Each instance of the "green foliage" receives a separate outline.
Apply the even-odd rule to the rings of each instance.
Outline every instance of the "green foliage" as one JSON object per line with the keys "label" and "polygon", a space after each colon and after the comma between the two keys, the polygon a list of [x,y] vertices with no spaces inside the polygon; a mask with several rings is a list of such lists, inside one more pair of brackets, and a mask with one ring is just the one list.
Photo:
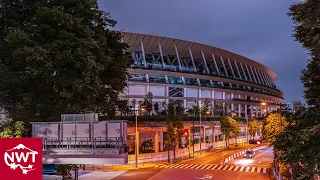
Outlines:
{"label": "green foliage", "polygon": [[226,146],[229,147],[229,139],[231,138],[235,138],[239,135],[240,131],[239,125],[237,123],[233,118],[229,116],[225,116],[224,118],[220,120],[221,130],[222,134],[225,136],[226,142]]}
{"label": "green foliage", "polygon": [[72,173],[71,175],[70,171],[75,169],[76,167],[76,165],[70,164],[61,164],[57,165],[57,173],[63,176],[62,179],[63,180],[72,180]]}
{"label": "green foliage", "polygon": [[253,119],[248,122],[249,135],[253,137],[254,140],[255,135],[260,129],[260,123],[257,119]]}
{"label": "green foliage", "polygon": [[23,137],[23,136],[25,132],[26,131],[24,126],[24,122],[20,121],[17,121],[15,122],[11,120],[9,120],[2,124],[0,128],[0,133],[2,130],[2,136],[0,136],[0,137],[7,138],[11,138],[16,137],[14,138],[19,138]]}
{"label": "green foliage", "polygon": [[153,144],[152,138],[151,140],[147,140],[142,143],[139,149],[139,152],[142,153],[150,153],[154,152],[153,147],[154,149]]}
{"label": "green foliage", "polygon": [[263,124],[262,135],[262,140],[266,141],[264,142],[272,143],[276,140],[276,136],[285,129],[288,124],[288,123],[285,116],[280,113],[271,113],[266,119]]}
{"label": "green foliage", "polygon": [[153,94],[150,92],[148,92],[144,98],[144,102],[143,100],[142,105],[146,110],[146,112],[150,115],[152,111],[153,107],[152,101],[153,99]]}
{"label": "green foliage", "polygon": [[319,85],[320,81],[320,74],[319,70],[320,58],[320,29],[319,31],[320,23],[320,2],[317,0],[309,0],[305,1],[300,1],[297,3],[293,4],[290,8],[289,16],[291,17],[294,23],[295,31],[293,35],[295,39],[299,42],[310,52],[311,58],[308,63],[307,68],[302,71],[302,75],[301,79],[304,85],[305,89],[305,98],[309,106],[314,106],[320,109],[320,96],[319,98],[320,89]]}
{"label": "green foliage", "polygon": [[311,108],[303,111],[296,112],[292,118],[288,120],[289,124],[285,130],[277,136],[276,140],[274,143],[274,148],[279,152],[281,152],[277,157],[278,160],[289,163],[292,166],[294,179],[311,179],[315,174],[319,174],[320,154],[319,155],[320,149],[320,127],[319,123],[320,119],[320,113],[315,109]]}
{"label": "green foliage", "polygon": [[119,94],[126,84],[126,70],[129,60],[123,51],[127,48],[126,44],[121,43],[121,33],[111,30],[116,23],[108,14],[98,9],[97,0],[84,1],[80,0],[46,1],[34,1],[26,0],[20,1],[2,0],[0,4],[1,15],[0,20],[0,74],[1,78],[0,85],[0,103],[14,120],[33,121],[59,118],[61,113],[73,113],[100,112],[112,117],[115,112],[115,105]]}
{"label": "green foliage", "polygon": [[176,115],[181,116],[183,115],[185,110],[183,106],[179,103],[178,102],[175,106],[175,111]]}
{"label": "green foliage", "polygon": [[119,100],[118,99],[117,104],[118,111],[120,111],[122,116],[123,114],[124,116],[128,115],[129,111],[130,113],[130,108],[128,104],[129,104],[128,100]]}
{"label": "green foliage", "polygon": [[[183,124],[182,118],[177,116],[169,116],[166,120],[167,135],[167,139],[165,141],[167,147],[175,149],[176,145],[179,144],[180,144],[181,138],[181,132],[182,132],[184,127]],[[180,142],[177,142],[178,141]]]}
{"label": "green foliage", "polygon": [[227,113],[227,106],[222,104],[216,104],[215,102],[213,110],[213,115],[216,116],[220,116],[222,117],[226,115]]}
{"label": "green foliage", "polygon": [[154,111],[157,113],[155,114],[159,114],[159,105],[157,101],[154,105]]}
{"label": "green foliage", "polygon": [[199,116],[200,112],[200,108],[197,106],[193,106],[187,110],[187,114],[191,116]]}

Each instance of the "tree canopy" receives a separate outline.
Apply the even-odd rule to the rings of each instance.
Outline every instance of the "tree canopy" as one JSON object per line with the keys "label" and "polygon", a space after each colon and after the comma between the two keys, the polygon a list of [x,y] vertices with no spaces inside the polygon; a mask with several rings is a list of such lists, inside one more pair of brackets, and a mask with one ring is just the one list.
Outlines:
{"label": "tree canopy", "polygon": [[[274,148],[279,152],[277,159],[290,164],[293,169],[293,173],[294,179],[311,179],[315,174],[320,173],[317,167],[320,163],[320,145],[320,124],[319,126],[320,114],[313,109],[305,109],[307,110],[302,110],[296,113],[291,119],[287,120],[291,123],[287,127],[285,131],[281,132],[276,138],[276,140],[274,143]],[[319,125],[313,125],[317,123]]]}
{"label": "tree canopy", "polygon": [[229,139],[231,138],[235,138],[239,135],[240,131],[240,129],[238,123],[232,118],[233,117],[227,116],[220,120],[221,130],[222,134],[226,136],[225,137],[226,146],[229,147]]}
{"label": "tree canopy", "polygon": [[269,143],[273,143],[276,139],[276,136],[287,127],[288,123],[286,120],[286,117],[280,113],[272,113],[266,118],[263,124],[262,133],[262,139],[267,142]]}
{"label": "tree canopy", "polygon": [[0,105],[16,120],[41,120],[53,118],[59,118],[60,113],[73,113],[100,112],[110,115],[114,114],[114,108],[118,95],[123,89],[125,85],[128,60],[124,52],[128,45],[121,43],[121,33],[111,29],[117,24],[109,15],[99,9],[97,0],[52,0],[48,1],[44,0],[2,0],[0,4],[0,77]]}
{"label": "tree canopy", "polygon": [[320,2],[317,0],[307,0],[305,1],[300,1],[292,5],[290,8],[289,16],[291,17],[294,23],[295,30],[293,35],[295,39],[299,42],[309,51],[310,55],[310,59],[308,63],[307,68],[302,71],[302,75],[301,79],[304,85],[305,89],[305,98],[309,106],[314,106],[320,108],[320,86],[319,88],[320,80],[320,73],[319,69],[320,59]]}
{"label": "tree canopy", "polygon": [[292,18],[294,25],[294,30],[293,37],[299,42],[309,51],[310,58],[307,67],[302,72],[301,79],[305,87],[304,96],[310,108],[305,110],[298,111],[292,118],[288,120],[290,123],[287,128],[278,135],[274,144],[277,160],[289,164],[292,169],[292,177],[288,178],[299,179],[313,179],[315,175],[320,175],[319,169],[320,159],[319,155],[320,149],[319,145],[320,143],[320,118],[319,114],[320,110],[320,73],[319,69],[320,61],[320,1],[316,0],[306,0],[295,3],[290,7],[290,12],[287,14]]}
{"label": "tree canopy", "polygon": [[260,123],[257,119],[253,119],[248,122],[249,135],[254,139],[255,135],[260,129]]}

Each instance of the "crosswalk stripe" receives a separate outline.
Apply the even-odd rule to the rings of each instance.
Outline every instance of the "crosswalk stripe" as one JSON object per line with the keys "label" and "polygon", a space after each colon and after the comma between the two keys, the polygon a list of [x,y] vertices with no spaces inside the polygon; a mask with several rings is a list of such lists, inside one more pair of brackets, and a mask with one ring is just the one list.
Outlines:
{"label": "crosswalk stripe", "polygon": [[172,164],[170,165],[169,165],[165,168],[171,168],[175,166],[176,166],[176,164]]}
{"label": "crosswalk stripe", "polygon": [[210,169],[214,166],[217,166],[215,165],[210,165],[204,169]]}
{"label": "crosswalk stripe", "polygon": [[260,173],[261,171],[261,167],[258,167],[256,172]]}
{"label": "crosswalk stripe", "polygon": [[263,173],[267,173],[268,169],[269,168],[259,167],[243,166],[227,165],[201,164],[169,164],[165,165],[155,166],[157,168],[174,168],[193,169],[197,169],[216,170],[220,170],[235,171],[250,172]]}
{"label": "crosswalk stripe", "polygon": [[202,165],[200,165],[194,169],[199,169],[203,167],[204,166],[206,165],[204,164]]}
{"label": "crosswalk stripe", "polygon": [[237,170],[241,167],[240,166],[236,166],[236,169],[235,167],[233,171],[239,171]]}
{"label": "crosswalk stripe", "polygon": [[206,164],[200,169],[204,169],[209,166],[210,166],[210,164]]}
{"label": "crosswalk stripe", "polygon": [[217,169],[217,170],[221,170],[224,166],[225,165],[220,165]]}
{"label": "crosswalk stripe", "polygon": [[181,168],[185,168],[190,165],[188,164],[183,164],[185,165],[178,167]]}
{"label": "crosswalk stripe", "polygon": [[178,164],[172,168],[181,168],[179,167],[184,166],[184,164]]}
{"label": "crosswalk stripe", "polygon": [[184,168],[189,168],[195,164],[189,164]]}
{"label": "crosswalk stripe", "polygon": [[263,173],[267,173],[267,168],[263,168]]}
{"label": "crosswalk stripe", "polygon": [[227,170],[229,167],[230,166],[226,166],[221,170]]}
{"label": "crosswalk stripe", "polygon": [[198,166],[198,164],[193,164],[195,165],[188,167],[191,169],[192,169]]}
{"label": "crosswalk stripe", "polygon": [[240,170],[238,171],[243,171],[243,170],[245,167],[246,166],[241,166]]}

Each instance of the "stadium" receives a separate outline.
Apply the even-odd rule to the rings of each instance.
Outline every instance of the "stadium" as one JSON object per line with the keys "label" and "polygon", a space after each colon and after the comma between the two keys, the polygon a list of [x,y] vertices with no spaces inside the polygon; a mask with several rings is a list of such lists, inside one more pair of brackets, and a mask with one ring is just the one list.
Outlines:
{"label": "stadium", "polygon": [[168,103],[174,103],[182,105],[186,110],[195,106],[199,107],[203,106],[204,102],[208,103],[211,108],[220,105],[224,107],[229,115],[244,118],[262,117],[271,112],[279,108],[284,101],[282,92],[278,90],[274,82],[277,78],[277,74],[269,68],[255,61],[237,54],[208,45],[188,41],[165,37],[127,32],[124,32],[122,41],[129,45],[128,53],[131,59],[131,64],[128,70],[129,76],[126,88],[123,95],[130,102],[134,99],[141,102],[149,91],[153,94],[152,104],[158,103],[161,111]]}

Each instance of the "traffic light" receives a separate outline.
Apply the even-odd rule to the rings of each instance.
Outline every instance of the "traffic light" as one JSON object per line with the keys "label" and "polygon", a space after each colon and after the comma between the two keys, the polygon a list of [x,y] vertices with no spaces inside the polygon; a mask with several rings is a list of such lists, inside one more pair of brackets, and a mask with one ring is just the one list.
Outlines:
{"label": "traffic light", "polygon": [[189,134],[189,130],[187,129],[186,128],[183,132],[184,137],[185,136],[188,136]]}

